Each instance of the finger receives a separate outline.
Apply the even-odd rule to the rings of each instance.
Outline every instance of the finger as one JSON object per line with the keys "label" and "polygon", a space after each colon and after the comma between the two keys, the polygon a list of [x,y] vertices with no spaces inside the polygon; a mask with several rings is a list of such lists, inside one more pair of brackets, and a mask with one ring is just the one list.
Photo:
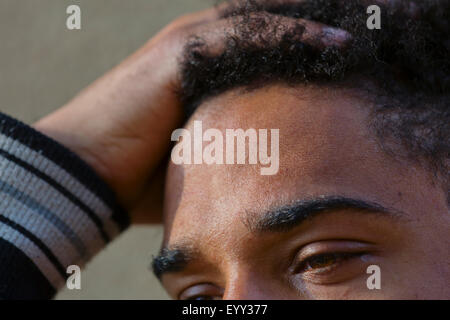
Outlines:
{"label": "finger", "polygon": [[[241,0],[229,0],[220,3],[210,8],[195,12],[187,14],[179,18],[185,25],[185,27],[192,27],[197,25],[215,21],[225,17],[229,17],[226,12],[234,11],[238,8],[248,8],[248,2]],[[255,4],[268,4],[272,5],[275,3],[297,3],[305,0],[270,0],[265,3],[264,1],[260,1]]]}
{"label": "finger", "polygon": [[[231,16],[236,13],[242,12],[247,10],[254,11],[263,11],[271,7],[276,7],[282,5],[292,5],[294,6],[302,3],[306,0],[260,0],[252,4],[248,5],[246,1],[232,0],[234,1],[229,1],[221,7],[222,12],[221,17],[227,17]],[[412,17],[418,17],[420,14],[420,9],[414,1],[410,0],[360,0],[360,3],[364,6],[377,5],[381,5],[386,7],[393,8],[400,7],[403,12]],[[343,6],[347,0],[341,0]]]}
{"label": "finger", "polygon": [[351,39],[351,35],[344,30],[328,26],[321,23],[303,19],[298,19],[270,14],[266,12],[257,12],[244,16],[238,16],[208,23],[197,27],[189,31],[192,38],[201,39],[203,46],[207,48],[208,52],[212,54],[218,54],[224,50],[226,44],[226,40],[235,37],[239,38],[241,31],[249,35],[255,28],[254,37],[250,40],[257,45],[262,44],[269,39],[276,41],[280,41],[287,32],[298,31],[298,41],[323,48],[329,46],[341,46]]}

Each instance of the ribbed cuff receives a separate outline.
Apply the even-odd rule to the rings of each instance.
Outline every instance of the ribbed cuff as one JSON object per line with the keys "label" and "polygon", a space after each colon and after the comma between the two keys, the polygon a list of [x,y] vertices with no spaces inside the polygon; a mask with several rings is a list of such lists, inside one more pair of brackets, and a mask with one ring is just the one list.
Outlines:
{"label": "ribbed cuff", "polygon": [[[77,265],[81,267],[95,254],[130,224],[129,216],[118,204],[113,192],[94,170],[75,154],[57,142],[19,121],[0,113],[0,241],[0,297],[28,297],[27,292],[35,296],[36,288],[33,283],[18,285],[8,280],[8,274],[15,271],[10,269],[17,267],[17,261],[21,261],[22,266],[28,260],[29,270],[35,270],[34,274],[41,274],[43,279],[36,279],[35,284],[40,286],[47,281],[50,288],[42,288],[43,295],[58,289],[64,284],[67,277],[66,268],[70,265]],[[15,253],[9,255],[11,260],[3,253],[6,249]]]}

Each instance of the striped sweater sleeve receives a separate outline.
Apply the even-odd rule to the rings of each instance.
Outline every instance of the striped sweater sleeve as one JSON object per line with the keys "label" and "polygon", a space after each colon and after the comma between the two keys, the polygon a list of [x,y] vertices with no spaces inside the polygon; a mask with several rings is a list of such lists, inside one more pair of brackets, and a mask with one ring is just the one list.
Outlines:
{"label": "striped sweater sleeve", "polygon": [[86,262],[129,225],[129,216],[117,204],[113,193],[91,168],[76,155],[58,143],[30,127],[0,112],[0,299],[49,299],[65,284],[68,275],[66,271],[69,265],[76,265],[82,268]]}

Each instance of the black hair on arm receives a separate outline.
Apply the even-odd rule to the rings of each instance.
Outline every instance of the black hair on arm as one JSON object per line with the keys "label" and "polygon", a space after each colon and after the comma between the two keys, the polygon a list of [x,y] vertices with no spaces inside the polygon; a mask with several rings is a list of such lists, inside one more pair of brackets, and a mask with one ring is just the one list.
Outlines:
{"label": "black hair on arm", "polygon": [[[227,37],[225,48],[220,54],[209,52],[207,43],[197,36],[187,45],[182,63],[182,86],[180,94],[188,117],[206,99],[236,87],[255,88],[276,82],[292,85],[313,83],[366,90],[373,100],[370,124],[385,151],[426,165],[435,176],[442,180],[447,192],[449,188],[450,148],[450,57],[450,0],[395,1],[395,5],[382,6],[381,30],[370,30],[366,27],[368,1],[348,0],[314,0],[296,1],[268,0],[264,1],[246,0],[224,11],[221,15],[235,20],[233,35]],[[284,26],[277,23],[277,16],[309,19],[346,30],[353,36],[345,46],[324,48],[303,43],[298,38],[305,29],[299,22],[294,26]],[[252,15],[254,12],[275,14],[270,16]]]}

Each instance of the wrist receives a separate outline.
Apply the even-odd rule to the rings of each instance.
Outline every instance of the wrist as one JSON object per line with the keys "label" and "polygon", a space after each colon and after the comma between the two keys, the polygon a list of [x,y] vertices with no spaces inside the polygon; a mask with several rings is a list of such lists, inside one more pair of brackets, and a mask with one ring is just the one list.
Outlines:
{"label": "wrist", "polygon": [[97,152],[93,151],[92,145],[96,145],[94,137],[90,135],[80,125],[73,124],[66,116],[64,121],[60,121],[58,113],[56,113],[43,118],[32,125],[33,128],[56,141],[68,149],[76,154],[85,162],[103,179],[108,182],[109,178],[108,170],[96,153],[101,151],[97,143]]}

